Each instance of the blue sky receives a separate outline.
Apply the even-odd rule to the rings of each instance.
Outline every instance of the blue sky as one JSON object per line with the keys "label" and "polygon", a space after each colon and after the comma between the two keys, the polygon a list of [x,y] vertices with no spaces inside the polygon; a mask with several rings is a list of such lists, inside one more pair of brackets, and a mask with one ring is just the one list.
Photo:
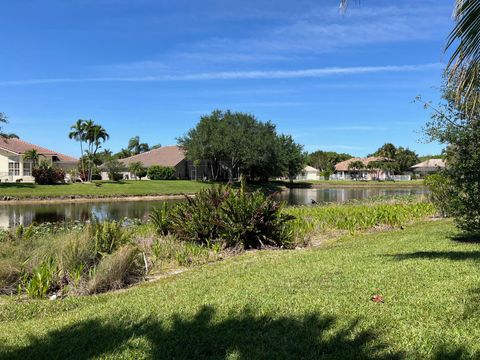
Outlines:
{"label": "blue sky", "polygon": [[0,16],[0,110],[8,115],[10,122],[4,130],[16,133],[26,140],[72,155],[79,155],[78,145],[67,137],[70,125],[78,118],[92,119],[102,124],[112,136],[104,147],[116,151],[125,146],[131,136],[138,135],[147,143],[168,145],[196,124],[200,116],[217,108],[254,113],[261,121],[272,120],[281,132],[291,134],[310,151],[319,149],[346,152],[362,156],[373,151],[386,141],[411,148],[422,154],[438,153],[441,148],[438,144],[424,143],[421,128],[430,115],[421,105],[411,103],[417,94],[438,103],[442,70],[448,57],[442,53],[445,40],[452,26],[452,0],[363,0],[342,16],[338,11],[338,0],[310,1],[272,0],[164,0],[26,0],[22,1],[3,1]]}

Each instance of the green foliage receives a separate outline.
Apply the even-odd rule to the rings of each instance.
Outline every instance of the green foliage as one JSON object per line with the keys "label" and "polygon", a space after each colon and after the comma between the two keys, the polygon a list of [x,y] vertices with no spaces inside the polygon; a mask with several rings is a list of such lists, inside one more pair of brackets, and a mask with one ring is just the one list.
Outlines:
{"label": "green foliage", "polygon": [[239,194],[231,190],[220,208],[220,237],[225,243],[227,247],[234,247],[241,244],[244,249],[257,248],[263,248],[267,246],[273,246],[277,247],[284,246],[288,247],[291,239],[288,237],[288,233],[284,231],[286,223],[295,217],[282,214],[282,206],[270,197],[267,197],[261,192]]}
{"label": "green foliage", "polygon": [[306,155],[303,151],[303,146],[296,143],[291,136],[287,135],[282,135],[279,137],[280,147],[280,157],[281,167],[283,170],[283,175],[287,177],[292,181],[302,170],[306,162]]}
{"label": "green foliage", "polygon": [[147,174],[147,168],[146,170],[141,162],[134,162],[130,164],[128,168],[128,171],[133,174],[136,178],[141,179],[141,178],[146,176]]}
{"label": "green foliage", "polygon": [[[231,179],[242,174],[249,176],[250,180],[264,180],[274,176],[280,176],[297,171],[298,166],[303,165],[304,160],[301,146],[294,143],[291,137],[278,135],[274,124],[270,122],[261,122],[255,116],[246,113],[215,110],[211,114],[202,116],[195,128],[189,130],[185,136],[178,139],[179,145],[186,150],[187,158],[192,161],[199,159],[207,161],[209,165],[211,178],[215,180],[222,176],[226,176]],[[226,169],[226,175],[222,170]]]}
{"label": "green foliage", "polygon": [[147,173],[148,176],[150,180],[173,180],[176,178],[175,175],[175,169],[171,167],[164,167],[162,166],[154,165],[150,167],[149,166]]}
{"label": "green foliage", "polygon": [[54,283],[54,279],[56,276],[57,267],[53,259],[51,258],[39,264],[40,266],[32,271],[32,274],[25,274],[23,277],[21,286],[25,291],[28,296],[34,298],[44,298]]}
{"label": "green foliage", "polygon": [[352,233],[381,226],[399,227],[417,219],[420,219],[435,213],[435,208],[431,203],[425,202],[416,202],[405,201],[396,203],[386,204],[338,205],[303,207],[298,207],[286,208],[284,212],[295,217],[290,225],[296,241],[300,243],[307,242],[309,238],[319,232],[335,230],[344,230]]}
{"label": "green foliage", "polygon": [[224,243],[226,247],[261,248],[267,246],[289,246],[290,239],[284,231],[285,225],[292,218],[281,213],[282,206],[275,201],[259,192],[249,193],[235,191],[228,187],[217,186],[200,192],[194,198],[188,197],[186,202],[178,204],[167,213],[166,206],[163,210],[157,210],[152,214],[151,218],[157,232],[165,234],[170,232],[178,239],[184,241],[195,242],[199,244],[208,245],[218,242]]}
{"label": "green foliage", "polygon": [[167,235],[171,226],[169,218],[170,216],[169,206],[168,206],[167,202],[164,202],[161,208],[153,208],[149,214],[149,218],[152,223],[158,234],[163,235]]}
{"label": "green foliage", "polygon": [[130,245],[124,245],[114,252],[104,257],[100,262],[93,273],[90,281],[87,285],[87,292],[90,294],[119,289],[139,280],[145,273],[141,257],[141,254],[138,247]]}
{"label": "green foliage", "polygon": [[[434,108],[427,104],[433,111],[431,119],[426,128],[427,135],[431,139],[447,145],[446,156],[446,168],[443,173],[447,181],[445,186],[451,189],[451,199],[455,199],[453,207],[448,197],[444,197],[445,204],[441,208],[450,212],[455,219],[457,224],[463,231],[476,233],[480,232],[480,146],[480,108],[474,104],[468,103],[459,106],[455,99],[456,83],[445,83],[443,90],[443,102],[438,108]],[[477,83],[476,91],[480,90]]]}
{"label": "green foliage", "polygon": [[128,244],[131,241],[132,235],[128,229],[123,227],[121,223],[116,221],[107,221],[101,222],[95,221],[89,226],[88,231],[90,232],[90,236],[94,239],[95,248],[95,252],[101,256],[112,253],[121,246]]}
{"label": "green foliage", "polygon": [[425,185],[430,189],[429,196],[432,202],[438,209],[442,217],[446,217],[454,214],[455,212],[457,197],[457,192],[450,178],[442,173],[438,173],[427,176],[425,180]]}
{"label": "green foliage", "polygon": [[307,160],[307,164],[323,172],[328,172],[333,173],[335,165],[340,162],[347,160],[353,157],[352,155],[344,153],[331,152],[319,150],[309,154]]}
{"label": "green foliage", "polygon": [[104,169],[107,171],[109,179],[112,181],[119,181],[123,179],[123,175],[120,173],[125,170],[125,166],[119,161],[116,159],[111,158],[103,164]]}
{"label": "green foliage", "polygon": [[36,183],[42,185],[51,185],[61,183],[63,183],[65,179],[65,171],[62,169],[53,165],[46,161],[42,161],[39,165],[32,170],[32,175],[34,178]]}

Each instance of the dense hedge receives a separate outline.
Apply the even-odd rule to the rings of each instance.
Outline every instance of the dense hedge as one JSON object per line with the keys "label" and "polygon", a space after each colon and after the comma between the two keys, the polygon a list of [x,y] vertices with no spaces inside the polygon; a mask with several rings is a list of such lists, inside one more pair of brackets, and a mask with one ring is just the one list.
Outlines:
{"label": "dense hedge", "polygon": [[165,167],[156,165],[152,165],[154,166],[149,167],[147,172],[148,176],[151,180],[173,180],[176,178],[175,175],[175,169],[171,167]]}

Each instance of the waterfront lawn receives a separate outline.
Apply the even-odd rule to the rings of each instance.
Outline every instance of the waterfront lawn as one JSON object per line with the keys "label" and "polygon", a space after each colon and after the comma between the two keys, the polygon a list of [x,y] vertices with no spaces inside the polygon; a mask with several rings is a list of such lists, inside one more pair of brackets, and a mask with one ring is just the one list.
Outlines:
{"label": "waterfront lawn", "polygon": [[[0,298],[0,359],[84,358],[243,359],[335,358],[478,358],[480,354],[480,312],[478,306],[480,298],[480,243],[453,241],[456,231],[450,220],[440,220],[407,226],[402,230],[351,236],[329,241],[317,248],[287,251],[255,251],[212,264],[194,268],[186,272],[119,292],[89,297],[75,297],[53,301],[18,301],[9,297]],[[384,303],[371,302],[372,295],[382,295]]]}
{"label": "waterfront lawn", "polygon": [[110,197],[133,196],[158,195],[164,195],[188,193],[194,193],[205,187],[210,186],[209,183],[185,180],[167,180],[149,181],[146,180],[142,181],[126,181],[118,182],[100,181],[92,183],[82,183],[51,185],[42,185],[22,183],[0,183],[0,198],[7,196],[15,198],[51,198],[75,196],[78,197]]}

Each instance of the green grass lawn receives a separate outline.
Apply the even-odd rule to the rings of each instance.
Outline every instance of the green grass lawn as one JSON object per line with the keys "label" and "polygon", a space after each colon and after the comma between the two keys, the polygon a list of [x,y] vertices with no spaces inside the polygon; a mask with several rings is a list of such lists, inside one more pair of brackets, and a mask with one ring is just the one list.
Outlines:
{"label": "green grass lawn", "polygon": [[[10,359],[45,358],[108,358],[211,359],[390,358],[471,358],[480,356],[480,270],[480,244],[454,241],[456,231],[451,222],[441,220],[408,226],[403,230],[352,236],[328,241],[318,248],[287,251],[263,251],[251,252],[220,262],[195,268],[184,273],[132,288],[126,291],[89,297],[74,297],[55,301],[41,300],[16,303],[15,298],[0,297],[0,358]],[[375,292],[384,296],[384,303],[376,304],[369,299]]]}
{"label": "green grass lawn", "polygon": [[157,195],[188,193],[194,193],[205,187],[210,185],[207,183],[185,180],[159,180],[157,181],[149,181],[97,182],[89,184],[76,183],[72,184],[52,185],[46,185],[7,183],[0,184],[0,197],[7,196],[18,198],[37,198],[46,197],[50,198],[67,196],[90,197],[105,197],[128,196]]}

